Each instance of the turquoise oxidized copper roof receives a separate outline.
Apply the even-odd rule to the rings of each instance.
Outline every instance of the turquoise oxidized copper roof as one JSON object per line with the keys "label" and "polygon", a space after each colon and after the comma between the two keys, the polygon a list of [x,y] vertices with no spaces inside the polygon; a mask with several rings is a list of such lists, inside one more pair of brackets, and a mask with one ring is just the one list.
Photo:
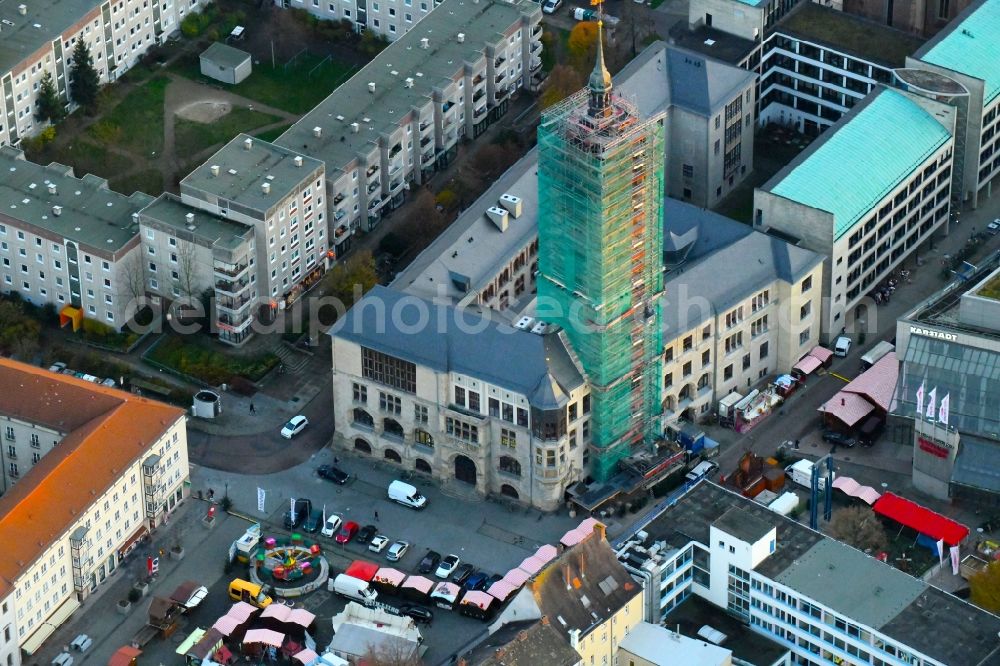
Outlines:
{"label": "turquoise oxidized copper roof", "polygon": [[965,74],[984,81],[984,106],[988,105],[1000,92],[1000,0],[987,0],[950,28],[949,31],[932,43],[924,54],[918,57],[922,61]]}
{"label": "turquoise oxidized copper roof", "polygon": [[844,235],[915,169],[949,139],[950,132],[923,108],[901,93],[888,89],[876,92],[853,114],[846,116],[843,123],[829,130],[833,134],[818,141],[815,147],[770,190],[773,194],[834,214],[834,240]]}

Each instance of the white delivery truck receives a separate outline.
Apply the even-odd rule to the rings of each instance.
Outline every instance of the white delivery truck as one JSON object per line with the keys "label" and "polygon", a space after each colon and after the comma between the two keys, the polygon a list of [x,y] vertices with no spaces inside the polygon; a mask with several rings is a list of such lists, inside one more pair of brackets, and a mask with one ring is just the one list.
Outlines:
{"label": "white delivery truck", "polygon": [[864,354],[861,358],[861,369],[866,370],[870,368],[890,352],[894,352],[895,348],[891,342],[885,341],[880,341]]}
{"label": "white delivery truck", "polygon": [[[814,463],[808,460],[801,460],[785,468],[787,475],[793,482],[806,488],[811,488],[811,480]],[[820,475],[819,480],[819,489],[825,489],[826,481],[826,472],[825,467],[819,470]]]}
{"label": "white delivery truck", "polygon": [[346,574],[340,574],[328,581],[328,591],[332,591],[341,596],[364,603],[375,602],[378,593],[370,587],[369,583],[365,581]]}
{"label": "white delivery truck", "polygon": [[393,501],[408,507],[416,509],[423,509],[427,503],[427,499],[412,485],[399,480],[393,480],[388,487],[388,498]]}

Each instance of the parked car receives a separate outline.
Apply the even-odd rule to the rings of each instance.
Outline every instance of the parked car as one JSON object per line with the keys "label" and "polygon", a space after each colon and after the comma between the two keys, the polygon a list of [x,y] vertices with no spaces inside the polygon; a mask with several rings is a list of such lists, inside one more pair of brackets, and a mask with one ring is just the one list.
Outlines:
{"label": "parked car", "polygon": [[443,579],[448,579],[453,574],[460,563],[460,558],[453,554],[448,554],[441,561],[435,572],[435,577]]}
{"label": "parked car", "polygon": [[852,344],[852,340],[846,336],[840,336],[835,340],[834,349],[834,355],[840,357],[845,357],[849,354]]}
{"label": "parked car", "polygon": [[349,475],[345,472],[337,467],[332,465],[321,465],[317,470],[317,474],[322,478],[329,480],[339,485],[344,485],[349,479]]}
{"label": "parked car", "polygon": [[63,373],[67,367],[66,363],[62,362],[57,362],[50,366],[48,371],[56,373]]}
{"label": "parked car", "polygon": [[409,543],[405,541],[399,540],[391,544],[386,554],[386,559],[393,562],[398,562],[404,557],[409,547]]}
{"label": "parked car", "polygon": [[555,12],[560,8],[562,4],[562,0],[544,0],[542,6],[542,10],[544,13],[551,14]]}
{"label": "parked car", "polygon": [[372,538],[369,544],[368,549],[373,552],[378,553],[385,549],[389,542],[389,538],[380,534]]}
{"label": "parked car", "polygon": [[823,432],[822,439],[837,446],[841,446],[847,448],[851,448],[855,446],[856,442],[855,438],[840,432],[827,430]]}
{"label": "parked car", "polygon": [[412,604],[404,604],[399,607],[400,614],[413,619],[415,623],[420,623],[430,625],[433,621],[433,612],[426,608]]}
{"label": "parked car", "polygon": [[334,537],[334,536],[342,525],[342,518],[336,514],[332,514],[328,516],[320,534],[326,537]]}
{"label": "parked car", "polygon": [[302,525],[303,530],[308,533],[315,533],[320,531],[324,524],[322,511],[318,509],[313,509]]}
{"label": "parked car", "polygon": [[359,529],[358,523],[353,521],[347,521],[341,528],[337,534],[335,539],[337,543],[344,544],[349,543],[357,533]]}
{"label": "parked car", "polygon": [[369,524],[360,529],[355,540],[362,544],[368,544],[377,533],[378,531],[376,526]]}
{"label": "parked car", "polygon": [[481,571],[477,571],[467,578],[462,585],[466,590],[480,590],[484,589],[485,584],[489,577],[487,573]]}
{"label": "parked car", "polygon": [[498,582],[503,579],[503,576],[499,574],[495,574],[490,576],[486,583],[485,587],[482,589],[488,590],[494,583]]}
{"label": "parked car", "polygon": [[419,563],[418,568],[418,572],[421,574],[428,574],[437,569],[441,559],[440,554],[432,550],[429,550]]}
{"label": "parked car", "polygon": [[284,512],[284,518],[283,523],[285,528],[291,530],[299,527],[308,517],[312,507],[310,499],[295,499],[294,508],[290,508],[289,511]]}
{"label": "parked car", "polygon": [[992,222],[987,225],[987,231],[991,236],[996,235],[1000,232],[1000,218],[997,218]]}
{"label": "parked car", "polygon": [[280,433],[283,438],[290,439],[302,432],[309,423],[307,418],[302,415],[297,415],[293,417],[285,424]]}
{"label": "parked car", "polygon": [[474,570],[473,565],[466,563],[459,565],[458,567],[451,576],[451,581],[456,584],[461,585],[473,574]]}

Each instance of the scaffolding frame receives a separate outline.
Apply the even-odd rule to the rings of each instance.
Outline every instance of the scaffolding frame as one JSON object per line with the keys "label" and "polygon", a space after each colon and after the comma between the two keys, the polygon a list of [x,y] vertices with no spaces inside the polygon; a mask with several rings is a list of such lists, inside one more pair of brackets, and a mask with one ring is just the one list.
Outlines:
{"label": "scaffolding frame", "polygon": [[[640,444],[654,442],[660,435],[662,364],[662,222],[664,139],[664,113],[643,120],[633,104],[613,94],[609,108],[596,115],[588,109],[589,91],[583,90],[544,112],[539,131],[539,227],[540,247],[538,291],[541,316],[563,327],[590,382],[592,395],[591,476],[601,482],[616,473],[619,461],[633,453]],[[552,307],[551,317],[542,314],[541,307]]]}

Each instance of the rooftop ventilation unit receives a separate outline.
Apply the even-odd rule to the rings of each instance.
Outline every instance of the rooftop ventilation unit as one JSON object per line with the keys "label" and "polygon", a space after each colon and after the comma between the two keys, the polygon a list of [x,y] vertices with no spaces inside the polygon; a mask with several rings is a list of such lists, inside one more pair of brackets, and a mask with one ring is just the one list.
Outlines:
{"label": "rooftop ventilation unit", "polygon": [[27,11],[27,6],[24,4],[19,4],[18,6],[18,10],[19,14],[23,16],[26,15]]}
{"label": "rooftop ventilation unit", "polygon": [[538,335],[543,335],[547,332],[548,328],[548,324],[543,321],[539,321],[532,327],[531,332]]}
{"label": "rooftop ventilation unit", "polygon": [[211,174],[216,177],[219,176],[220,172],[220,167],[217,165],[211,165],[210,168]]}
{"label": "rooftop ventilation unit", "polygon": [[345,119],[346,118],[342,115],[337,115],[336,118],[336,120],[343,122]]}
{"label": "rooftop ventilation unit", "polygon": [[411,77],[407,77],[405,80],[404,84],[406,88],[412,88],[414,84],[414,79]]}
{"label": "rooftop ventilation unit", "polygon": [[429,39],[427,38],[421,38],[420,41],[420,45],[422,49],[428,49],[429,47]]}
{"label": "rooftop ventilation unit", "polygon": [[358,133],[360,128],[359,124],[356,122],[352,123],[351,123],[350,127],[352,133]]}
{"label": "rooftop ventilation unit", "polygon": [[322,128],[318,126],[317,126],[313,128],[313,133],[314,137],[318,138],[321,137],[322,133]]}
{"label": "rooftop ventilation unit", "polygon": [[458,43],[464,43],[465,41],[465,34],[463,33],[457,33],[456,38]]}
{"label": "rooftop ventilation unit", "polygon": [[500,205],[507,210],[514,219],[519,218],[523,212],[523,203],[521,197],[506,193],[500,196],[499,201]]}
{"label": "rooftop ventilation unit", "polygon": [[501,232],[505,232],[508,227],[508,211],[504,208],[493,206],[486,210],[487,216]]}
{"label": "rooftop ventilation unit", "polygon": [[264,195],[268,195],[270,193],[270,189],[271,189],[270,183],[266,182],[265,182],[261,184],[261,190]]}
{"label": "rooftop ventilation unit", "polygon": [[375,94],[376,86],[375,82],[369,82],[368,85],[368,89],[369,93]]}
{"label": "rooftop ventilation unit", "polygon": [[534,323],[534,319],[529,316],[522,316],[515,324],[515,328],[522,330],[530,330]]}
{"label": "rooftop ventilation unit", "polygon": [[194,214],[189,212],[185,214],[185,219],[188,225],[189,225],[193,224],[194,220]]}
{"label": "rooftop ventilation unit", "polygon": [[244,148],[249,151],[252,148],[253,144],[253,140],[250,138],[246,138],[244,141]]}
{"label": "rooftop ventilation unit", "polygon": [[52,214],[57,217],[61,215],[62,210],[61,206],[56,205],[52,207]]}
{"label": "rooftop ventilation unit", "polygon": [[396,70],[391,70],[391,72],[390,72],[392,76],[398,76],[399,74],[400,73]]}
{"label": "rooftop ventilation unit", "polygon": [[47,187],[49,195],[53,195],[57,194],[57,185],[54,183],[49,183]]}
{"label": "rooftop ventilation unit", "polygon": [[293,162],[296,167],[301,167],[303,164],[303,160],[302,156],[298,155],[297,155],[293,157]]}

